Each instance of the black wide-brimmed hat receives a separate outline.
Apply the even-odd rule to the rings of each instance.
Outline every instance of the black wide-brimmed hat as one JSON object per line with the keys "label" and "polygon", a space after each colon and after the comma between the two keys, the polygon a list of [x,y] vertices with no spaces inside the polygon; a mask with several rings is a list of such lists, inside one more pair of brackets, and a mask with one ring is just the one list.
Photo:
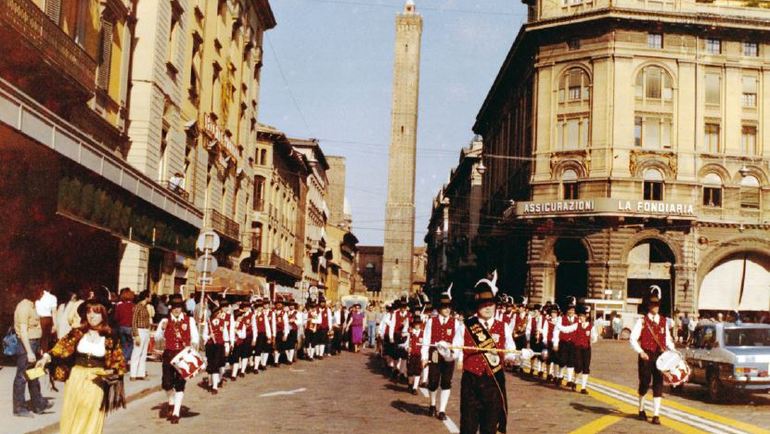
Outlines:
{"label": "black wide-brimmed hat", "polygon": [[184,301],[181,295],[182,294],[176,294],[172,295],[169,302],[169,306],[171,309],[178,308],[184,308]]}
{"label": "black wide-brimmed hat", "polygon": [[496,284],[498,276],[496,269],[492,274],[492,278],[488,279],[484,278],[479,280],[474,287],[474,300],[477,308],[489,304],[495,304],[495,298],[498,291]]}
{"label": "black wide-brimmed hat", "polygon": [[645,299],[645,305],[649,306],[660,305],[662,289],[657,285],[651,285],[649,288],[649,293]]}
{"label": "black wide-brimmed hat", "polygon": [[453,287],[453,283],[450,283],[450,284],[446,291],[440,294],[439,299],[439,306],[442,307],[451,307],[452,301],[452,296],[451,292]]}

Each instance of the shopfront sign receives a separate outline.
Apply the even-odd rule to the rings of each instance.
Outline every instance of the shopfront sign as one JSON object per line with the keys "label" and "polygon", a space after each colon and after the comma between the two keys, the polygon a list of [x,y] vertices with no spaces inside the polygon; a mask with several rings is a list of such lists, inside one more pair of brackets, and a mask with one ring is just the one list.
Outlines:
{"label": "shopfront sign", "polygon": [[522,202],[516,203],[516,217],[540,217],[566,215],[631,215],[688,218],[696,218],[694,204],[660,201],[631,200],[607,198],[599,198],[595,199],[530,202]]}

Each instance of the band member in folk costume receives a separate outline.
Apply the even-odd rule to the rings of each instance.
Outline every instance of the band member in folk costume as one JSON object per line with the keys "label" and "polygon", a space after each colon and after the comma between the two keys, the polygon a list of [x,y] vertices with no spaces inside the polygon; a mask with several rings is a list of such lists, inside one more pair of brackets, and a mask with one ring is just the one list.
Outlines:
{"label": "band member in folk costume", "polygon": [[190,346],[196,347],[199,342],[199,335],[193,318],[184,313],[184,302],[181,295],[174,295],[171,300],[170,305],[171,309],[167,318],[161,320],[156,330],[155,342],[164,341],[165,347],[162,357],[162,389],[166,391],[168,398],[168,405],[161,410],[161,417],[167,418],[173,424],[179,423],[180,412],[186,384],[186,380],[181,376],[171,364],[172,359],[182,350]]}
{"label": "band member in folk costume", "polygon": [[566,311],[566,315],[562,315],[557,324],[554,336],[554,349],[558,354],[560,366],[556,380],[556,385],[560,386],[566,369],[567,382],[567,386],[571,388],[574,384],[574,374],[575,358],[573,340],[574,342],[574,335],[577,329],[577,316],[575,315],[576,301],[575,297],[569,297]]}
{"label": "band member in folk costume", "polygon": [[381,344],[382,356],[386,363],[387,368],[385,372],[386,375],[395,371],[395,358],[393,357],[394,353],[392,346],[393,346],[390,336],[390,330],[392,326],[391,324],[393,320],[393,305],[389,303],[386,307],[386,311],[382,318],[377,331]]}
{"label": "band member in folk costume", "polygon": [[554,346],[555,342],[556,330],[560,321],[559,310],[558,305],[554,304],[547,309],[547,316],[543,322],[543,327],[542,334],[544,338],[544,344],[547,351],[547,357],[544,361],[547,365],[547,382],[557,381],[560,370],[558,353]]}
{"label": "band member in folk costume", "polygon": [[[463,349],[463,372],[461,384],[461,413],[460,430],[462,434],[470,434],[478,432],[485,434],[493,434],[499,432],[506,432],[507,422],[507,399],[505,391],[505,376],[503,366],[503,360],[506,364],[515,362],[516,357],[513,352],[497,352]],[[494,320],[494,299],[497,292],[497,274],[495,270],[491,280],[482,279],[474,286],[476,314],[465,319],[463,331],[463,346],[473,348],[489,348],[512,351],[516,348],[510,333],[503,322]]]}
{"label": "band member in folk costume", "polygon": [[275,302],[275,307],[270,314],[271,327],[274,333],[273,356],[273,366],[279,366],[281,352],[284,351],[286,342],[290,331],[288,315],[285,309],[283,300],[277,299]]}
{"label": "band member in folk costume", "polygon": [[[511,326],[513,338],[517,348],[526,348],[527,344],[527,339],[526,332],[528,320],[528,316],[526,306],[527,301],[526,297],[520,297],[519,301],[515,306],[515,314],[512,319],[510,324]],[[514,371],[518,371],[521,372],[522,367],[518,365],[514,365]]]}
{"label": "band member in folk costume", "polygon": [[390,340],[394,345],[394,354],[391,356],[396,360],[395,364],[396,368],[391,377],[395,380],[400,374],[405,380],[406,374],[405,364],[407,356],[406,351],[400,346],[406,339],[411,318],[411,315],[408,310],[407,299],[403,298],[393,303],[397,303],[397,309],[394,313],[389,328]]}
{"label": "band member in folk costume", "polygon": [[315,356],[316,340],[316,334],[318,329],[318,325],[320,321],[320,314],[314,300],[311,299],[306,302],[306,313],[307,317],[305,323],[305,328],[304,332],[305,338],[304,342],[305,346],[305,355],[308,361],[313,361]]}
{"label": "band member in folk costume", "polygon": [[[581,394],[587,394],[587,383],[590,372],[591,352],[591,347],[599,338],[589,314],[589,306],[582,305],[577,307],[578,325],[574,338],[575,364],[575,371],[576,377],[582,374],[581,381]],[[572,391],[577,390],[573,382]]]}
{"label": "band member in folk costume", "polygon": [[409,381],[409,390],[411,394],[416,395],[419,387],[423,366],[422,364],[421,353],[424,331],[422,318],[417,314],[412,320],[410,329],[406,340],[403,345],[406,347],[408,353],[407,362],[407,373]]}
{"label": "band member in folk costume", "polygon": [[269,317],[269,313],[266,309],[266,302],[262,301],[258,301],[255,306],[255,318],[257,333],[255,349],[255,365],[254,372],[258,373],[260,369],[266,369],[269,356],[272,350],[272,346],[273,334]]}
{"label": "band member in folk costume", "polygon": [[[442,342],[447,346],[459,347],[463,345],[462,324],[452,316],[451,297],[452,284],[446,292],[441,295],[439,301],[438,315],[428,320],[425,329],[421,351],[422,363],[428,365],[428,387],[430,394],[430,407],[429,412],[431,416],[436,416],[437,396],[438,398],[438,418],[446,421],[446,409],[450,394],[456,360],[462,360],[462,350],[458,349],[441,351],[435,346]],[[441,390],[439,395],[439,385]]]}
{"label": "band member in folk costume", "polygon": [[281,349],[285,354],[287,362],[290,365],[294,363],[295,348],[297,346],[299,329],[301,320],[300,317],[300,313],[297,309],[297,302],[289,300],[288,305],[287,319],[288,323],[288,333],[284,341]]}
{"label": "band member in folk costume", "polygon": [[635,323],[630,336],[630,342],[633,349],[638,353],[639,399],[639,420],[647,420],[645,409],[645,397],[652,381],[653,401],[653,411],[652,424],[660,424],[659,414],[662,401],[663,383],[663,374],[656,366],[657,359],[666,350],[675,351],[675,345],[667,326],[667,318],[659,313],[661,290],[657,285],[652,285],[645,301],[647,313]]}
{"label": "band member in folk costume", "polygon": [[319,309],[318,307],[319,314],[317,319],[318,323],[318,327],[315,334],[315,351],[318,358],[323,359],[326,349],[330,342],[331,328],[333,324],[333,317],[332,310],[327,306],[325,297],[322,294],[319,298]]}
{"label": "band member in folk costume", "polygon": [[234,332],[234,327],[230,320],[229,308],[229,303],[223,299],[215,307],[212,316],[207,320],[203,337],[205,344],[205,348],[207,363],[206,370],[209,375],[209,389],[212,394],[217,394],[220,381],[224,374],[227,354],[229,353],[234,343],[232,339]]}
{"label": "band member in folk costume", "polygon": [[257,342],[258,333],[254,314],[248,302],[241,302],[239,313],[235,323],[235,341],[232,374],[232,378],[239,376],[244,377],[248,366],[249,359],[252,355]]}
{"label": "band member in folk costume", "polygon": [[[527,347],[537,353],[541,353],[545,347],[544,345],[542,332],[543,328],[542,322],[543,318],[541,315],[541,307],[539,304],[535,304],[530,310],[525,334],[528,345]],[[530,376],[540,376],[543,374],[544,366],[542,355],[538,355],[531,359]]]}

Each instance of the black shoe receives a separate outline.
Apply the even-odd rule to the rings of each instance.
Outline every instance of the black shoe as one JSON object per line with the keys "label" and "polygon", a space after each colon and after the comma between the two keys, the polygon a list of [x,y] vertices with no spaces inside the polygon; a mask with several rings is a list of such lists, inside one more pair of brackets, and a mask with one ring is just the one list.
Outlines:
{"label": "black shoe", "polygon": [[16,411],[15,409],[12,414],[16,417],[33,418],[34,418],[34,414],[26,409]]}
{"label": "black shoe", "polygon": [[580,393],[586,395],[588,395],[588,391],[587,388],[583,388]]}
{"label": "black shoe", "polygon": [[417,389],[411,388],[410,389],[410,393],[413,395],[417,395]]}
{"label": "black shoe", "polygon": [[647,421],[647,416],[645,411],[643,410],[638,412],[638,419],[643,421]]}
{"label": "black shoe", "polygon": [[549,374],[546,379],[547,382],[553,382],[554,378],[553,375],[551,375]]}
{"label": "black shoe", "polygon": [[428,412],[430,417],[435,417],[436,415],[436,407],[434,406],[430,406]]}
{"label": "black shoe", "polygon": [[655,425],[659,425],[661,424],[659,416],[653,416],[651,420],[651,423]]}
{"label": "black shoe", "polygon": [[437,417],[439,421],[444,421],[448,418],[447,417],[445,413],[446,412],[439,412]]}
{"label": "black shoe", "polygon": [[170,416],[168,420],[169,420],[171,424],[178,424],[181,417],[173,415],[171,416]]}
{"label": "black shoe", "polygon": [[569,387],[572,391],[576,391],[576,383],[574,382],[570,382],[568,385]]}

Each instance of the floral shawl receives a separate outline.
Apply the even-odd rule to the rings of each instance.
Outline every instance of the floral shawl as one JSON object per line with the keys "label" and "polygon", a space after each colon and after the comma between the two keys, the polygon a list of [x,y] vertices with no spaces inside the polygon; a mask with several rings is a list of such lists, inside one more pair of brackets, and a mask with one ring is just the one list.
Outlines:
{"label": "floral shawl", "polygon": [[[70,370],[74,366],[76,350],[80,340],[85,334],[83,330],[79,328],[74,328],[65,336],[59,340],[49,353],[52,359],[51,370],[52,376],[55,381],[65,381],[69,378]],[[106,336],[105,341],[106,352],[105,355],[105,369],[113,370],[115,374],[122,375],[127,371],[125,359],[121,349],[119,340],[112,336]]]}

